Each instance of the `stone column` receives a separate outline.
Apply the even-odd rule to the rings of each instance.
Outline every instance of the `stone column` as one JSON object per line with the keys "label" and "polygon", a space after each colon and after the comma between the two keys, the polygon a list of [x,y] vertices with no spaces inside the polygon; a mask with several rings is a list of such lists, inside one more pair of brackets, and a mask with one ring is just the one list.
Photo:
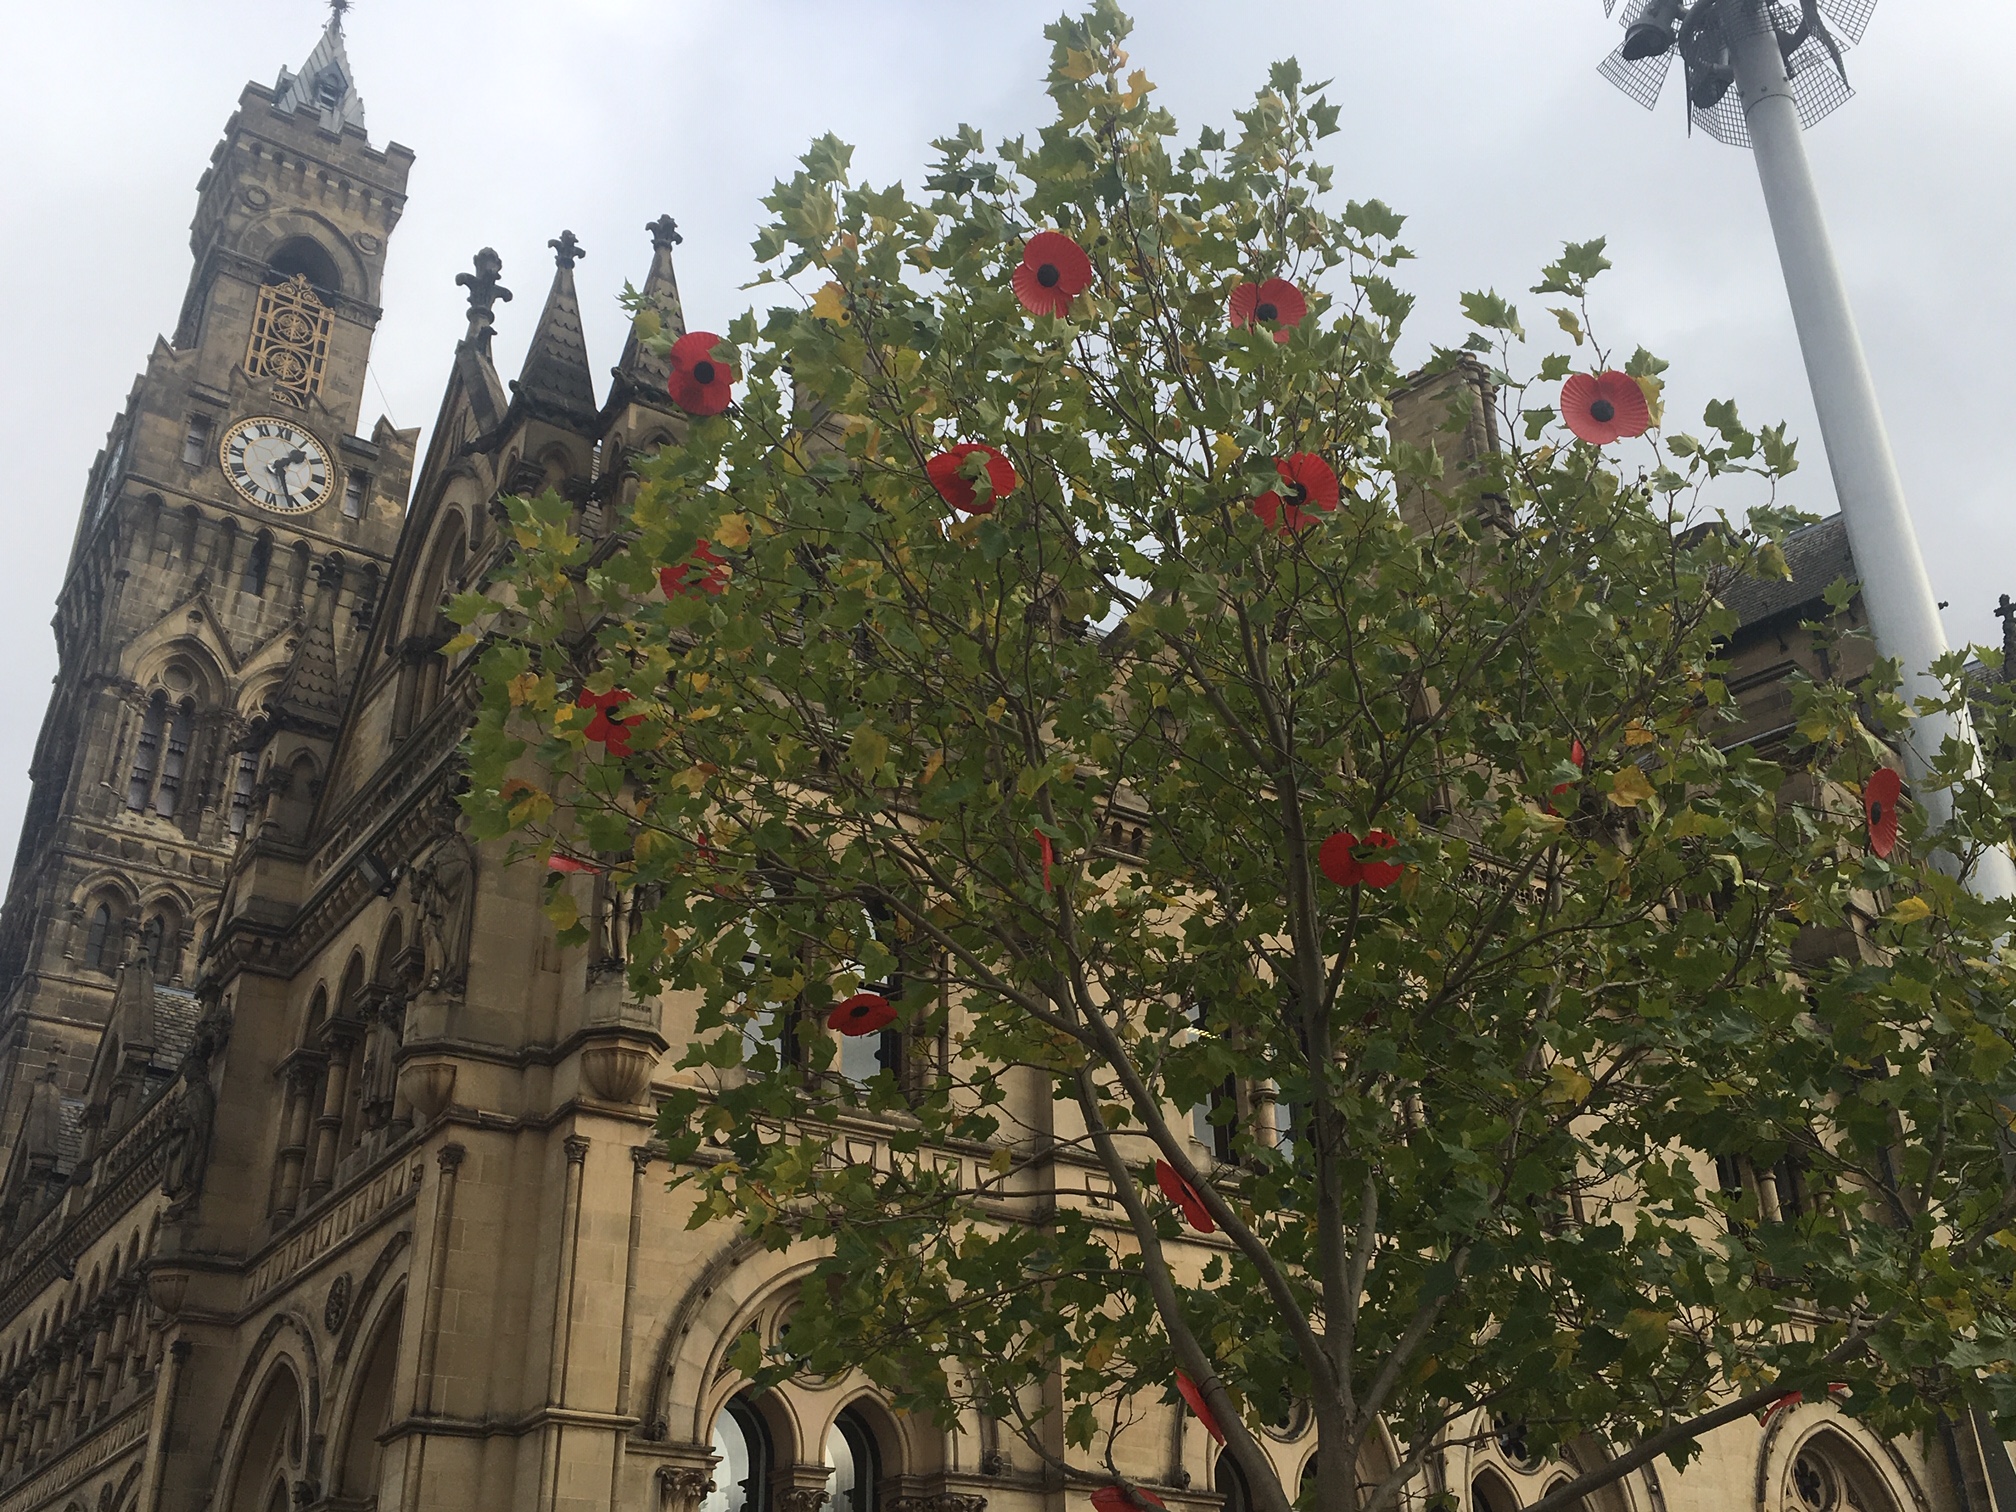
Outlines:
{"label": "stone column", "polygon": [[307,1145],[313,1088],[312,1070],[306,1066],[297,1066],[289,1073],[282,1125],[282,1141],[277,1160],[272,1210],[277,1218],[291,1218],[298,1206]]}
{"label": "stone column", "polygon": [[103,1388],[106,1375],[112,1328],[112,1307],[109,1299],[102,1299],[93,1310],[94,1330],[86,1369],[80,1420],[87,1424],[94,1419],[103,1398]]}
{"label": "stone column", "polygon": [[326,1193],[333,1183],[333,1169],[337,1158],[354,1043],[346,1037],[332,1040],[324,1085],[321,1111],[315,1122],[315,1140],[309,1196],[311,1202]]}
{"label": "stone column", "polygon": [[107,1401],[115,1399],[126,1380],[125,1366],[129,1350],[132,1313],[131,1294],[125,1285],[115,1293],[113,1305],[115,1309],[108,1353],[108,1361],[103,1395]]}

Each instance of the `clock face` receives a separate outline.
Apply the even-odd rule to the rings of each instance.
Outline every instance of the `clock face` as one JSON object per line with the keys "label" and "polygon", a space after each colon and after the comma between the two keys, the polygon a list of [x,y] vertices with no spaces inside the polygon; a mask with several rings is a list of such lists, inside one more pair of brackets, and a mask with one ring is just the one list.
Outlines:
{"label": "clock face", "polygon": [[220,445],[220,461],[232,486],[251,503],[272,513],[295,514],[309,512],[324,503],[332,493],[334,470],[327,452],[317,439],[297,424],[280,418],[255,417],[234,424],[225,434]]}

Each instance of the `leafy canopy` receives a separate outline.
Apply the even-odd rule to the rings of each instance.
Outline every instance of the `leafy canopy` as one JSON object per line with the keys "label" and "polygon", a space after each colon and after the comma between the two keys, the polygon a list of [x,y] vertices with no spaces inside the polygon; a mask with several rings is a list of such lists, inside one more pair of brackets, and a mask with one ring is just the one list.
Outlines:
{"label": "leafy canopy", "polygon": [[[1492,292],[1464,298],[1477,332],[1418,387],[1412,443],[1394,435],[1401,218],[1379,203],[1336,204],[1315,144],[1338,131],[1327,89],[1281,63],[1235,128],[1181,146],[1108,3],[1049,29],[1055,120],[1032,140],[943,139],[923,198],[854,182],[845,145],[822,138],[771,196],[755,250],[788,303],[729,328],[745,373],[736,406],[636,464],[641,484],[614,534],[554,496],[511,501],[512,553],[457,616],[486,634],[469,810],[481,834],[604,869],[549,878],[549,910],[567,941],[611,949],[590,897],[627,896],[630,985],[693,1017],[662,1130],[706,1221],[823,1253],[782,1353],[741,1350],[751,1379],[859,1366],[911,1412],[992,1414],[1081,1483],[1128,1478],[1124,1428],[1193,1377],[1263,1507],[1386,1505],[1438,1444],[1516,1421],[1536,1454],[1585,1437],[1610,1449],[1564,1499],[1790,1391],[1848,1384],[1847,1408],[1888,1433],[1964,1397],[2016,1421],[2008,1364],[2011,1213],[2000,1099],[2013,1093],[2007,919],[1928,866],[1913,812],[1889,861],[1867,853],[1858,793],[1903,711],[1879,674],[1857,690],[1799,683],[1795,734],[1771,759],[1727,744],[1726,584],[1785,572],[1782,511],[1722,526],[1711,499],[1723,474],[1789,472],[1792,444],[1711,405],[1707,436],[1659,435],[1613,457],[1567,437],[1552,406],[1569,354],[1528,358],[1518,309]],[[1067,318],[1027,315],[1010,286],[1026,237],[1048,228],[1075,238],[1093,267]],[[1589,329],[1588,286],[1608,264],[1601,241],[1568,247],[1537,286],[1579,366],[1611,365]],[[959,441],[998,447],[1020,478],[984,515],[949,511],[925,464]],[[1343,497],[1303,531],[1271,529],[1252,508],[1294,453],[1324,458]],[[824,1016],[867,983],[897,1004],[882,1067],[847,1062]],[[1323,1463],[1360,1469],[1284,1486],[1254,1430],[1309,1405]],[[1327,836],[1391,834],[1398,885],[1338,887],[1317,866]],[[1237,284],[1291,280],[1310,309],[1285,335],[1227,320]],[[1963,785],[1953,847],[2008,833],[2010,784],[2002,767]],[[1201,1245],[1154,1186],[1157,1157],[1193,1183],[1221,1232]],[[627,693],[629,756],[590,736],[580,694]],[[834,1157],[865,1119],[891,1154],[871,1165]],[[660,587],[705,542],[726,572]],[[1661,362],[1641,350],[1626,363],[1658,410]]]}

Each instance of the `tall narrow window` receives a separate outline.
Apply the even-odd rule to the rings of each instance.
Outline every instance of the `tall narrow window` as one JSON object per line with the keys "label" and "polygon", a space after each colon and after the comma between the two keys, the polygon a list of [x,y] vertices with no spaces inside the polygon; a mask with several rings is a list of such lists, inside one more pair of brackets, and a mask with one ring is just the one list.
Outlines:
{"label": "tall narrow window", "polygon": [[176,814],[184,776],[192,722],[190,709],[186,704],[176,710],[168,729],[166,744],[161,760],[159,781],[155,793],[154,812],[161,817],[171,818]]}
{"label": "tall narrow window", "polygon": [[161,979],[163,959],[165,953],[166,927],[164,918],[157,914],[146,923],[141,940],[141,952],[149,969],[153,971],[157,979]]}
{"label": "tall narrow window", "polygon": [[95,971],[111,972],[114,942],[112,909],[108,903],[101,902],[90,917],[84,954],[86,966]]}
{"label": "tall narrow window", "polygon": [[129,809],[139,811],[146,807],[152,788],[166,713],[166,696],[158,693],[148,706],[136,746],[129,782],[127,801]]}
{"label": "tall narrow window", "polygon": [[214,425],[212,417],[202,414],[192,414],[188,419],[182,450],[182,462],[194,466],[202,466],[209,460],[210,446]]}
{"label": "tall narrow window", "polygon": [[345,516],[352,519],[361,518],[369,495],[371,482],[370,475],[358,469],[350,469],[346,478],[342,511]]}
{"label": "tall narrow window", "polygon": [[829,1432],[826,1447],[826,1458],[833,1471],[823,1512],[878,1512],[876,1490],[880,1475],[879,1456],[874,1438],[856,1412],[849,1410],[841,1414]]}
{"label": "tall narrow window", "polygon": [[732,1399],[717,1418],[711,1445],[717,1458],[713,1474],[713,1486],[698,1512],[768,1512],[768,1476],[772,1454],[770,1436],[755,1408],[741,1398]]}
{"label": "tall narrow window", "polygon": [[236,767],[230,801],[228,819],[229,833],[242,836],[247,829],[256,779],[257,759],[255,752],[247,751],[240,753]]}
{"label": "tall narrow window", "polygon": [[256,539],[248,555],[240,586],[241,590],[256,595],[264,595],[272,548],[272,537],[263,531]]}

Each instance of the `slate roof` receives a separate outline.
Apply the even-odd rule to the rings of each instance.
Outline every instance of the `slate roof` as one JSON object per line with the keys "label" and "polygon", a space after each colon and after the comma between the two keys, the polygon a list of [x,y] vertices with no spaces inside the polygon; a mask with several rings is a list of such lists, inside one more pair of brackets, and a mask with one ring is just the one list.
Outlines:
{"label": "slate roof", "polygon": [[173,1070],[179,1067],[193,1040],[203,1009],[194,991],[182,987],[157,986],[155,992],[155,1009],[157,1040],[153,1060],[155,1066]]}
{"label": "slate roof", "polygon": [[1788,581],[1743,576],[1728,583],[1720,594],[1725,605],[1739,616],[1739,630],[1750,628],[1792,612],[1813,613],[1813,607],[1822,603],[1825,591],[1836,579],[1857,577],[1842,515],[1838,513],[1790,533],[1781,544],[1792,575]]}

